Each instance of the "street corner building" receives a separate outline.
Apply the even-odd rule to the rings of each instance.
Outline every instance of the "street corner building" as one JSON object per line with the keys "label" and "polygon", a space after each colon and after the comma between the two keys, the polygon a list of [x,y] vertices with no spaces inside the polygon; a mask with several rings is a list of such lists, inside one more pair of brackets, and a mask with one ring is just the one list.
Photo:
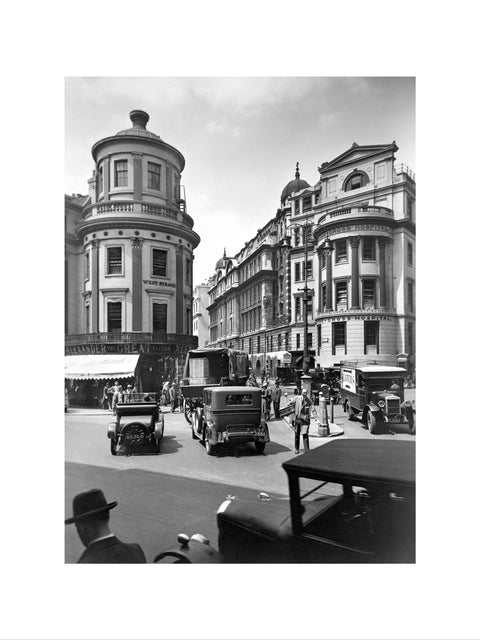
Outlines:
{"label": "street corner building", "polygon": [[101,399],[104,384],[114,380],[136,384],[139,391],[158,391],[163,380],[180,377],[187,350],[197,347],[197,337],[192,334],[192,276],[193,254],[201,239],[193,229],[193,220],[187,213],[185,191],[180,179],[186,160],[178,150],[147,129],[149,115],[140,109],[130,112],[131,127],[95,142],[92,148],[94,168],[88,183],[88,195],[74,194],[65,198],[65,377],[70,388],[71,402],[95,406]]}
{"label": "street corner building", "polygon": [[277,213],[232,258],[225,254],[217,263],[209,292],[210,346],[230,346],[247,351],[257,375],[263,370],[275,377],[285,365],[300,368],[308,353],[308,366],[333,367],[347,361],[368,361],[405,367],[411,376],[415,376],[415,176],[407,166],[396,162],[397,143],[373,145],[352,144],[351,148],[317,168],[321,178],[312,186],[300,176],[298,162],[293,179],[283,188]]}

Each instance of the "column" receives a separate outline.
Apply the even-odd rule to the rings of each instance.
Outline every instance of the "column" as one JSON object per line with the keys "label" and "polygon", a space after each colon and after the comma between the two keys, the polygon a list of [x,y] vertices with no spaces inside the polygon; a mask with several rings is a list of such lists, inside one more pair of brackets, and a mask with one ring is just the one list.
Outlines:
{"label": "column", "polygon": [[132,331],[143,331],[142,312],[143,287],[142,286],[142,258],[143,252],[142,250],[143,238],[131,238],[132,250]]}
{"label": "column", "polygon": [[177,244],[176,251],[176,333],[183,334],[184,332],[183,324],[184,296],[184,272],[183,261],[184,257],[183,252],[183,247]]}
{"label": "column", "polygon": [[386,268],[385,249],[388,239],[384,237],[378,237],[379,251],[379,264],[380,286],[380,296],[379,307],[382,309],[386,309],[387,305],[386,298]]}
{"label": "column", "polygon": [[105,159],[103,166],[103,200],[105,201],[109,200],[110,184],[110,158],[108,155]]}
{"label": "column", "polygon": [[[91,280],[92,284],[91,305],[91,321],[92,333],[98,333],[99,329],[99,275],[98,271],[99,265],[99,240],[93,240],[92,245],[91,260],[92,258],[91,269]],[[105,330],[109,330],[107,326]]]}
{"label": "column", "polygon": [[142,160],[143,154],[133,154],[133,176],[134,196],[134,200],[142,200],[142,179],[143,181],[142,172]]}
{"label": "column", "polygon": [[360,236],[350,237],[352,261],[351,274],[352,278],[351,285],[351,309],[359,309],[359,252]]}
{"label": "column", "polygon": [[319,313],[323,312],[322,288],[322,259],[323,253],[321,247],[317,248],[318,262],[318,309]]}
{"label": "column", "polygon": [[332,303],[332,256],[331,254],[326,257],[326,307],[324,311],[332,311],[333,308]]}
{"label": "column", "polygon": [[284,287],[284,305],[285,313],[287,317],[289,322],[292,320],[291,315],[291,270],[290,251],[289,240],[286,240],[286,244],[284,246],[284,272],[285,276]]}

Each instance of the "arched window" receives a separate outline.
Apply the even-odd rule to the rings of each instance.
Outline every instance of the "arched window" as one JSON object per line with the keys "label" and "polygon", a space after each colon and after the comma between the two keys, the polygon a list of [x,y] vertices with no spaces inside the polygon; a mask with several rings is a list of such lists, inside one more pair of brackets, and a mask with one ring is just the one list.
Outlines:
{"label": "arched window", "polygon": [[368,177],[365,173],[361,172],[355,172],[349,176],[346,180],[344,186],[344,191],[348,191],[360,188],[364,186],[369,182]]}

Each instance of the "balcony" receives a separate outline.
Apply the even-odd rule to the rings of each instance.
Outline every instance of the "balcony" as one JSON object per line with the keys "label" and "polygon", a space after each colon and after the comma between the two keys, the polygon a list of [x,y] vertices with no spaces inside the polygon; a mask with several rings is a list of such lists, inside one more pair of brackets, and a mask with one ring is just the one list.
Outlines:
{"label": "balcony", "polygon": [[185,201],[180,201],[178,209],[167,206],[142,201],[124,200],[113,200],[115,201],[100,202],[90,205],[85,208],[83,218],[86,221],[101,215],[110,214],[130,214],[158,216],[184,222],[184,217],[189,218],[186,214]]}
{"label": "balcony", "polygon": [[359,218],[373,218],[393,220],[393,211],[390,209],[385,207],[371,206],[365,206],[361,207],[347,207],[328,212],[319,222],[320,226],[325,225],[334,221],[336,222],[344,219]]}

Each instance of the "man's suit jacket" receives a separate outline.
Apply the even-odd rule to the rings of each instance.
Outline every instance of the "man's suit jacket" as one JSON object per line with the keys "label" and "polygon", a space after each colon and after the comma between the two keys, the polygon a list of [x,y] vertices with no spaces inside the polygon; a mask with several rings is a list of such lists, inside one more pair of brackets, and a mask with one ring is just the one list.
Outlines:
{"label": "man's suit jacket", "polygon": [[146,563],[146,558],[140,546],[135,543],[123,543],[114,536],[109,538],[94,542],[87,547],[78,561],[78,563]]}

